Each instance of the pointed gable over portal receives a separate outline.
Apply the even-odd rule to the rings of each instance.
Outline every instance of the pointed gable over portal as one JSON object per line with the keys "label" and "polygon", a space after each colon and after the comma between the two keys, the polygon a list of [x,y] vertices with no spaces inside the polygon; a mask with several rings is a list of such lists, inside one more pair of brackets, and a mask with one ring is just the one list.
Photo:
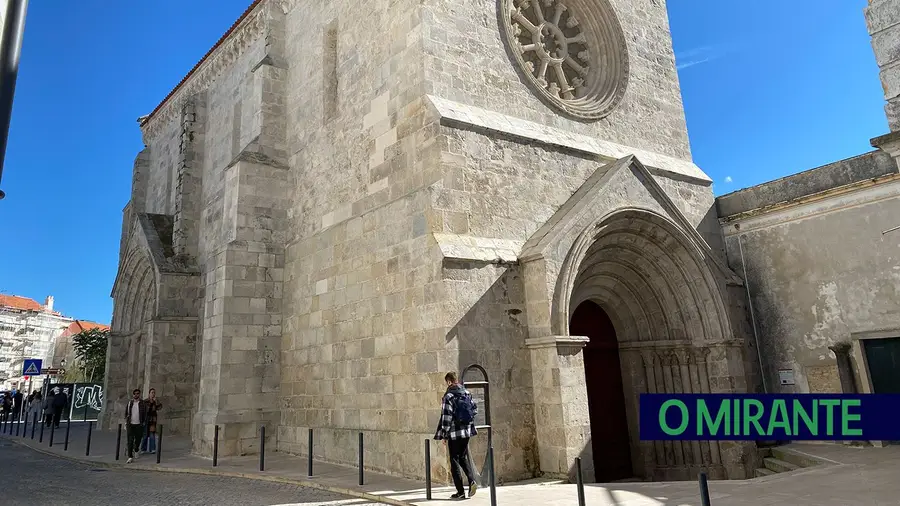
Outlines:
{"label": "pointed gable over portal", "polygon": [[710,276],[706,281],[710,286],[742,285],[742,280],[713,254],[709,246],[645,166],[632,154],[598,168],[585,182],[523,246],[518,258],[526,268],[526,287],[530,333],[531,337],[561,335],[568,324],[560,318],[568,313],[568,300],[580,262],[578,248],[586,249],[607,220],[614,216],[635,220],[650,219],[657,223],[660,228],[669,232],[668,241],[677,241]]}
{"label": "pointed gable over portal", "polygon": [[[630,155],[598,168],[585,182],[525,244],[518,259],[523,267],[529,336],[525,343],[530,350],[538,444],[542,471],[560,475],[572,474],[567,464],[577,458],[592,462],[602,475],[607,471],[606,458],[630,458],[625,467],[636,462],[640,475],[663,479],[688,479],[692,469],[706,469],[718,477],[744,477],[748,473],[739,460],[728,459],[715,441],[705,449],[639,440],[638,400],[640,393],[730,393],[746,391],[744,341],[734,334],[728,307],[728,286],[740,285],[742,281],[713,255],[710,247],[642,163]],[[615,360],[605,362],[581,349],[592,344],[588,336],[570,335],[570,315],[584,304],[598,308],[613,325],[595,330],[592,339],[600,336],[611,341]],[[629,438],[622,456],[596,455],[608,442]],[[589,373],[617,363],[611,378]],[[621,420],[612,433],[597,417]],[[621,406],[604,393],[620,387]],[[735,452],[752,454],[752,444],[741,446]],[[592,404],[610,410],[604,413],[589,409]],[[588,385],[587,376],[595,378],[593,392]],[[584,332],[592,324],[578,326]]]}

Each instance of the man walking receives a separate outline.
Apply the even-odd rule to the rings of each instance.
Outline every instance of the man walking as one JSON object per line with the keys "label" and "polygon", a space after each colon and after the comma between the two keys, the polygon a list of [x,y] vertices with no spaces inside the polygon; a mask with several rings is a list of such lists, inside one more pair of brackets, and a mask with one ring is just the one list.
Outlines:
{"label": "man walking", "polygon": [[20,421],[21,416],[23,409],[24,397],[21,390],[17,390],[12,399],[13,401],[13,405],[12,412],[14,420]]}
{"label": "man walking", "polygon": [[126,431],[127,453],[127,459],[126,463],[131,463],[137,455],[139,451],[139,447],[143,433],[143,426],[146,419],[146,415],[147,409],[146,404],[141,398],[141,393],[140,389],[134,389],[132,393],[133,397],[127,404],[125,412]]}
{"label": "man walking", "polygon": [[469,460],[468,447],[469,439],[477,434],[474,421],[477,414],[477,406],[470,393],[459,383],[456,373],[450,372],[445,375],[445,381],[448,388],[442,399],[441,416],[434,440],[444,440],[447,445],[451,461],[451,473],[457,492],[450,499],[465,499],[466,496],[460,470],[464,472],[468,481],[470,498],[476,494],[477,484]]}
{"label": "man walking", "polygon": [[63,412],[68,405],[68,396],[65,391],[56,386],[55,390],[55,394],[52,401],[52,422],[55,427],[59,428]]}

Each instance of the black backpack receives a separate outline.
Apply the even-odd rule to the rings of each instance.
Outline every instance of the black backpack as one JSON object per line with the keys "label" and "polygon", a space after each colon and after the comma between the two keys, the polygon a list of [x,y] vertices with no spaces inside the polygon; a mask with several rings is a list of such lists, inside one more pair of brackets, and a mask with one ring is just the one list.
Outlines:
{"label": "black backpack", "polygon": [[468,393],[454,394],[454,421],[459,425],[467,425],[475,421],[475,407],[471,397]]}

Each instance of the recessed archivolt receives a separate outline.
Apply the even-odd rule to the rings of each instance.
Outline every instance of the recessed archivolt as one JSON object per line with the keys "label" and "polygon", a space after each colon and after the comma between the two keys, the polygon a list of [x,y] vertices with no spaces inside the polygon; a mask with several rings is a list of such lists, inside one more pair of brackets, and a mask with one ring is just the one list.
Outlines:
{"label": "recessed archivolt", "polygon": [[638,295],[642,290],[633,287],[620,276],[608,271],[591,276],[591,282],[583,285],[578,289],[571,305],[573,311],[584,301],[591,300],[602,306],[612,321],[619,340],[636,339],[642,340],[647,339],[657,331],[651,328],[652,319],[648,315],[648,311]]}
{"label": "recessed archivolt", "polygon": [[586,281],[582,280],[586,272],[596,272],[599,267],[593,265],[605,259],[616,258],[630,266],[637,272],[643,273],[647,284],[656,287],[649,297],[661,299],[665,309],[663,316],[668,320],[665,327],[667,331],[659,333],[657,338],[684,339],[686,329],[697,329],[696,324],[705,325],[703,333],[708,334],[710,329],[705,324],[705,320],[699,308],[689,302],[702,298],[703,294],[692,289],[693,283],[685,282],[691,278],[678,263],[673,261],[666,249],[677,246],[669,244],[663,245],[658,241],[630,230],[619,230],[605,234],[591,247],[580,268],[576,289]]}
{"label": "recessed archivolt", "polygon": [[113,327],[117,332],[132,333],[138,331],[146,320],[152,317],[152,311],[156,297],[156,284],[155,273],[145,253],[138,247],[130,249],[121,265],[119,282],[115,285]]}
{"label": "recessed archivolt", "polygon": [[[572,304],[569,310],[574,310],[584,299],[583,292],[590,290],[591,286],[614,277],[620,279],[621,286],[612,286],[606,287],[614,293],[624,290],[623,297],[634,298],[641,307],[652,331],[635,335],[626,335],[622,330],[618,332],[620,340],[650,340],[667,339],[674,333],[672,319],[679,317],[679,310],[669,286],[659,283],[656,272],[646,270],[636,265],[628,257],[634,254],[619,250],[606,248],[599,251],[597,257],[588,257],[585,262],[591,262],[591,267],[580,274],[574,291]],[[605,308],[610,304],[610,300],[594,300]],[[598,257],[603,259],[593,259]]]}
{"label": "recessed archivolt", "polygon": [[568,334],[568,317],[577,305],[585,300],[594,300],[604,307],[617,326],[619,340],[669,340],[720,341],[730,336],[730,327],[715,281],[694,244],[665,218],[649,211],[631,209],[614,213],[586,231],[577,239],[564,263],[554,304],[554,325],[561,335]]}

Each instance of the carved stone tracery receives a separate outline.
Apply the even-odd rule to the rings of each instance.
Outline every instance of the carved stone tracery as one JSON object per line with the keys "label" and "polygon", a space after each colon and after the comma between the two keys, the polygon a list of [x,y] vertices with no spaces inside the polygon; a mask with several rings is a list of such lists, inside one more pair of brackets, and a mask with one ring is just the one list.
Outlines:
{"label": "carved stone tracery", "polygon": [[608,114],[618,103],[624,94],[628,78],[628,58],[624,36],[614,11],[607,0],[501,0],[503,26],[515,57],[530,83],[535,86],[543,98],[570,115],[589,120],[599,119]]}
{"label": "carved stone tracery", "polygon": [[589,61],[590,55],[585,36],[576,17],[561,0],[544,0],[538,1],[520,0],[518,9],[512,12],[513,30],[517,38],[517,49],[526,61],[526,67],[534,76],[539,84],[556,97],[568,100],[584,96],[585,89],[584,84],[590,69]]}

